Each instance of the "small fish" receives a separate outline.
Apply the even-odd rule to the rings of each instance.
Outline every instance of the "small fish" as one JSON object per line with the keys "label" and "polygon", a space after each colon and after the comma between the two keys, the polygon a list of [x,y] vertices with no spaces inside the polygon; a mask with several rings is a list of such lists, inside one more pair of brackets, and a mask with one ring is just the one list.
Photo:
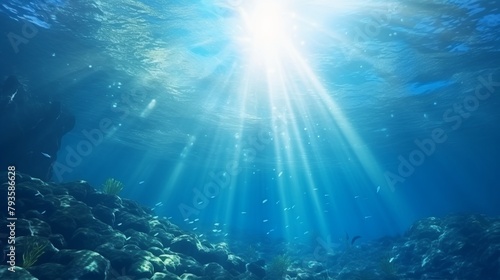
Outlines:
{"label": "small fish", "polygon": [[263,222],[264,223],[268,222],[268,220],[266,219],[264,219]]}
{"label": "small fish", "polygon": [[278,175],[278,177],[282,177],[281,176],[283,173],[283,171],[280,171]]}
{"label": "small fish", "polygon": [[365,216],[364,219],[368,219],[372,218],[372,216]]}
{"label": "small fish", "polygon": [[141,184],[145,183],[145,181],[140,181],[138,184],[140,185]]}
{"label": "small fish", "polygon": [[10,99],[8,103],[9,104],[13,101],[18,92],[19,89],[15,89],[17,90],[14,92],[10,98]]}
{"label": "small fish", "polygon": [[48,153],[41,152],[42,155],[47,158],[51,158],[51,155],[47,154]]}
{"label": "small fish", "polygon": [[377,186],[376,193],[379,193],[381,187],[379,186]]}
{"label": "small fish", "polygon": [[269,200],[266,199],[265,198],[262,202],[262,204],[264,204]]}
{"label": "small fish", "polygon": [[156,206],[162,206],[163,204],[163,202],[159,202],[154,205]]}

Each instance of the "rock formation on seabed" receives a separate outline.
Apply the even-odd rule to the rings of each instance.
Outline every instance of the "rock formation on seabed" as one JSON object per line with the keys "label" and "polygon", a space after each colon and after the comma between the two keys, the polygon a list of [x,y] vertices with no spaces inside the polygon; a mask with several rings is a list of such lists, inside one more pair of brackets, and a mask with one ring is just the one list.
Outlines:
{"label": "rock formation on seabed", "polygon": [[[267,242],[263,240],[254,244],[245,244],[244,240],[229,240],[225,243],[211,243],[195,234],[182,230],[167,219],[155,216],[152,210],[128,199],[98,191],[84,181],[57,184],[44,182],[23,174],[16,174],[15,262],[8,262],[13,259],[8,237],[10,232],[6,202],[0,209],[2,235],[0,239],[4,251],[0,268],[0,279],[80,280],[143,279],[273,279],[277,277],[284,279],[353,279],[432,279],[467,280],[476,279],[487,280],[500,279],[500,219],[479,215],[454,215],[441,218],[427,218],[416,222],[404,236],[357,242],[320,256],[307,244]],[[8,184],[4,181],[0,190],[2,201],[7,201]],[[7,178],[7,173],[2,173],[0,178]],[[230,251],[241,252],[238,256]]]}

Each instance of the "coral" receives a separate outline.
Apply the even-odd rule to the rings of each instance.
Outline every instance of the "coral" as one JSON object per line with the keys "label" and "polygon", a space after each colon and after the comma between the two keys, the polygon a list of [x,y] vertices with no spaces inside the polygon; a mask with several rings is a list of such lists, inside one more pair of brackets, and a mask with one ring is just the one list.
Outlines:
{"label": "coral", "polygon": [[113,178],[108,178],[104,183],[102,187],[102,189],[103,193],[113,195],[118,195],[121,191],[123,188],[123,183]]}

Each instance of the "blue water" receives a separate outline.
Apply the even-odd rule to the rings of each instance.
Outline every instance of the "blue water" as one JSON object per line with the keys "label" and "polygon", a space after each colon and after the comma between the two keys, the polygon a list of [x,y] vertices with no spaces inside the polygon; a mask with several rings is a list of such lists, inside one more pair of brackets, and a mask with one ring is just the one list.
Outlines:
{"label": "blue water", "polygon": [[351,1],[347,4],[333,4],[328,1],[277,1],[270,15],[262,14],[253,19],[253,11],[263,4],[258,1],[136,1],[23,1],[5,0],[0,7],[0,76],[17,75],[31,94],[61,102],[76,117],[76,126],[62,140],[52,181],[86,180],[98,189],[107,178],[116,178],[126,185],[120,196],[136,200],[183,227],[201,234],[232,238],[265,238],[291,240],[313,240],[324,235],[342,239],[346,232],[367,239],[401,234],[418,218],[456,213],[499,214],[500,102],[500,2],[493,1]]}

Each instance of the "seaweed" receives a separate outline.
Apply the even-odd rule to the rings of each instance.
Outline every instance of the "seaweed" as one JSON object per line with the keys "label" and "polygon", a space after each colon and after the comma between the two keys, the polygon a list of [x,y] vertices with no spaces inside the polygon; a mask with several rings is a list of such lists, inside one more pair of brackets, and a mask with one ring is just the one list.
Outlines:
{"label": "seaweed", "polygon": [[41,255],[43,255],[44,251],[48,244],[48,242],[42,242],[30,240],[26,243],[26,246],[22,256],[23,258],[23,267],[26,268],[32,267],[38,260]]}
{"label": "seaweed", "polygon": [[113,178],[108,178],[104,183],[102,187],[102,192],[106,194],[114,195],[118,195],[121,191],[123,188],[123,183]]}
{"label": "seaweed", "polygon": [[286,274],[287,270],[291,263],[289,257],[285,255],[278,255],[272,260],[268,268],[267,274],[267,278],[270,279],[283,279]]}

